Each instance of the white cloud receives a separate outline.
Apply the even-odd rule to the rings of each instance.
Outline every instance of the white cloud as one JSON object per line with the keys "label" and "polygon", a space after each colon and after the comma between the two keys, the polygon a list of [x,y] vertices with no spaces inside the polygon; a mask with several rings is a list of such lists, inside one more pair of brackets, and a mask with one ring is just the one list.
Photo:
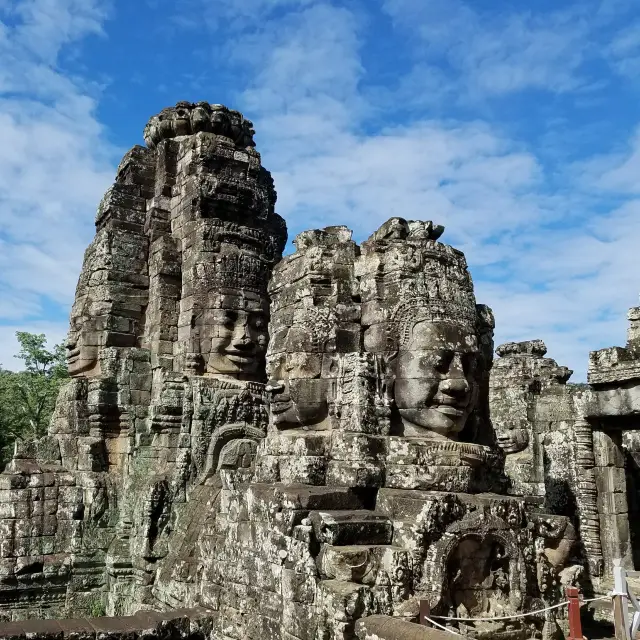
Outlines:
{"label": "white cloud", "polygon": [[620,194],[640,194],[640,183],[638,179],[640,172],[640,125],[630,138],[625,149],[595,157],[575,164],[573,170],[577,175],[584,189],[594,191],[614,192]]}
{"label": "white cloud", "polygon": [[635,79],[640,71],[640,21],[636,21],[622,29],[618,32],[612,41],[608,49],[609,58],[612,63],[614,68],[621,74],[629,77]]}
{"label": "white cloud", "polygon": [[[82,37],[100,32],[106,4],[91,0],[26,0],[3,7],[0,14],[7,22],[0,22],[0,127],[3,133],[3,143],[0,147],[0,285],[4,300],[0,310],[0,355],[7,359],[15,349],[14,332],[36,326],[29,318],[38,317],[46,298],[59,304],[60,312],[65,314],[72,300],[84,250],[92,235],[94,212],[102,194],[114,177],[114,150],[104,141],[102,128],[95,116],[96,100],[90,95],[94,88],[71,79],[59,69],[59,56]],[[50,329],[60,338],[60,325],[45,322],[36,325]]]}
{"label": "white cloud", "polygon": [[107,14],[107,3],[100,0],[23,0],[11,3],[9,13],[18,18],[18,24],[13,30],[13,42],[36,54],[42,59],[50,63],[55,61],[63,46],[91,34],[102,34],[102,24]]}
{"label": "white cloud", "polygon": [[532,13],[502,13],[481,14],[459,0],[450,0],[445,3],[434,0],[385,0],[384,7],[400,28],[418,36],[417,51],[428,60],[444,56],[451,68],[463,77],[465,88],[472,94],[503,94],[531,88],[555,92],[562,92],[574,89],[583,84],[577,73],[585,58],[589,26],[580,8],[567,11],[546,12],[539,15]]}
{"label": "white cloud", "polygon": [[[248,65],[254,81],[241,96],[242,108],[256,122],[257,140],[266,166],[272,170],[279,195],[278,210],[287,220],[291,231],[340,223],[350,226],[362,240],[392,215],[434,220],[448,227],[443,239],[466,252],[476,283],[478,300],[494,306],[497,318],[496,342],[540,337],[548,343],[550,356],[575,370],[574,380],[585,380],[588,350],[624,342],[627,307],[634,304],[639,283],[632,268],[640,227],[633,222],[632,203],[614,210],[598,223],[588,222],[598,198],[584,188],[551,191],[548,176],[532,151],[482,121],[459,122],[427,119],[417,110],[413,121],[400,127],[396,122],[396,107],[383,88],[362,87],[366,72],[360,49],[364,26],[355,15],[325,3],[299,8],[283,20],[265,22],[241,61]],[[583,27],[558,14],[553,22],[541,25],[530,17],[502,19],[500,29],[473,36],[476,16],[459,3],[445,34],[445,25],[432,20],[433,43],[455,31],[460,42],[472,35],[472,55],[459,62],[487,72],[482,90],[506,91],[537,84],[561,90],[572,86],[580,55],[557,70],[553,68],[579,38]],[[511,65],[527,72],[520,76],[510,71]],[[615,167],[608,157],[607,168]]]}
{"label": "white cloud", "polygon": [[[465,250],[476,282],[478,300],[493,305],[498,320],[497,341],[541,337],[549,344],[551,356],[577,370],[576,379],[584,379],[588,349],[624,342],[626,308],[635,303],[638,284],[632,267],[640,234],[640,203],[622,202],[597,221],[590,222],[602,199],[592,186],[633,193],[639,142],[628,151],[591,162],[583,172],[587,177],[553,193],[545,168],[533,150],[483,121],[450,121],[427,117],[422,109],[434,101],[460,93],[460,87],[426,58],[398,80],[399,93],[369,84],[362,51],[368,26],[362,15],[322,0],[254,0],[245,4],[223,0],[206,15],[212,29],[232,35],[220,45],[233,63],[251,72],[251,83],[238,85],[240,107],[256,123],[258,148],[275,177],[279,208],[291,230],[346,223],[363,239],[391,215],[434,220],[448,227],[443,239]],[[66,305],[70,302],[84,249],[92,234],[93,211],[113,175],[112,157],[94,113],[95,103],[88,91],[56,70],[51,58],[79,34],[98,33],[101,17],[90,8],[85,18],[55,37],[48,31],[46,11],[38,27],[52,42],[27,53],[15,26],[0,29],[0,66],[0,89],[17,95],[0,101],[0,123],[13,152],[0,152],[0,242],[0,291],[6,294],[0,317],[12,326],[0,326],[0,363],[17,349],[11,337],[16,330],[41,330],[61,340],[66,329],[62,324],[20,326],[19,317],[32,317],[43,294]],[[579,71],[586,54],[586,27],[580,12],[551,13],[543,20],[531,14],[500,15],[486,28],[481,15],[457,0],[443,3],[387,0],[396,13],[421,28],[428,55],[444,56],[460,81],[479,94],[502,94],[531,87],[563,92],[581,85]],[[398,124],[398,107],[414,119]]]}
{"label": "white cloud", "polygon": [[[243,30],[261,25],[275,15],[279,16],[293,9],[303,8],[312,4],[316,0],[244,0],[240,3],[236,0],[216,0],[215,4],[207,0],[182,0],[178,3],[169,0],[172,10],[179,9],[171,17],[172,21],[179,26],[191,29],[201,26],[203,21],[211,28],[225,32]],[[162,0],[146,0],[155,10]]]}

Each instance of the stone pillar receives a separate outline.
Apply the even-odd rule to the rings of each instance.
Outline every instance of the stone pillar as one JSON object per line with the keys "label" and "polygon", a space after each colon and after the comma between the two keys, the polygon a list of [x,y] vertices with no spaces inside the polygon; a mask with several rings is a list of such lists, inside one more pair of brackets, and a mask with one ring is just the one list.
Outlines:
{"label": "stone pillar", "polygon": [[598,499],[598,492],[596,482],[596,465],[594,453],[594,443],[592,425],[583,420],[577,420],[574,425],[574,431],[575,471],[579,513],[579,531],[588,565],[592,576],[600,576],[603,568],[603,556]]}
{"label": "stone pillar", "polygon": [[598,509],[600,516],[600,530],[605,572],[611,574],[614,560],[619,558],[627,568],[633,568],[630,538],[624,457],[621,447],[621,432],[594,430],[593,434],[595,467],[594,472],[598,495]]}
{"label": "stone pillar", "polygon": [[548,508],[553,508],[554,494],[562,494],[565,498],[570,491],[570,466],[565,463],[571,454],[565,431],[574,417],[574,407],[566,383],[573,371],[559,365],[555,360],[545,357],[547,349],[543,341],[539,339],[519,342],[510,342],[497,346],[496,353],[500,356],[491,369],[489,387],[490,416],[498,444],[505,454],[505,471],[510,483],[509,492],[515,495],[549,497]]}
{"label": "stone pillar", "polygon": [[[267,357],[268,388],[270,399],[271,418],[258,475],[261,481],[277,481],[318,485],[343,480],[342,484],[356,481],[358,461],[344,458],[345,448],[340,446],[338,428],[340,420],[335,407],[336,390],[343,367],[345,354],[355,354],[361,349],[360,308],[353,267],[358,251],[350,230],[340,225],[301,233],[295,239],[296,252],[282,260],[275,268],[269,287],[271,302],[270,342]],[[341,461],[328,468],[329,459],[335,455]]]}

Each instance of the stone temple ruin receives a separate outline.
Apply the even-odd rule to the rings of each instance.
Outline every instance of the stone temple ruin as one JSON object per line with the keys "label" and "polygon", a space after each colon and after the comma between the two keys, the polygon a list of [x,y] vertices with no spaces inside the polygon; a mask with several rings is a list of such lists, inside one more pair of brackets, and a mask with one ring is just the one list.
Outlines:
{"label": "stone temple ruin", "polygon": [[[608,592],[615,558],[631,567],[640,561],[640,309],[631,309],[628,346],[591,353],[588,385],[567,384],[572,372],[549,359],[541,339],[493,346],[494,314],[477,300],[463,253],[441,242],[443,226],[393,217],[358,247],[345,226],[306,231],[295,238],[295,252],[283,258],[286,224],[274,211],[277,192],[254,147],[252,123],[222,105],[180,103],[152,118],[144,131],[146,147],[136,146],[123,157],[115,180],[98,207],[95,238],[87,250],[72,309],[68,348],[70,381],[61,391],[47,437],[20,446],[0,478],[0,616],[6,621],[57,619],[54,636],[124,637],[177,617],[209,638],[302,640],[432,637],[440,632],[415,625],[422,600],[457,633],[476,638],[520,639],[562,637],[567,615],[561,607],[533,617],[503,618],[561,603],[565,585],[579,585],[587,595]],[[12,623],[14,638],[29,631],[32,622]],[[64,621],[104,614],[96,623]]]}

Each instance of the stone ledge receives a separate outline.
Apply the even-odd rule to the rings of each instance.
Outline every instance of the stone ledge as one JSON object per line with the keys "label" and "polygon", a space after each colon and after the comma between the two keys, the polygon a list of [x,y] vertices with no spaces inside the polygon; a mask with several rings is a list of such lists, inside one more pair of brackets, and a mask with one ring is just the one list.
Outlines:
{"label": "stone ledge", "polygon": [[35,619],[0,623],[0,640],[134,640],[139,637],[151,640],[162,638],[164,640],[205,640],[212,637],[213,612],[203,608],[173,610],[165,613],[154,611],[140,611],[132,616],[116,617],[102,617],[86,619],[47,619],[41,620]]}
{"label": "stone ledge", "polygon": [[450,635],[442,631],[413,623],[397,618],[381,615],[373,615],[359,620],[356,624],[355,629],[357,638],[361,640],[449,640]]}

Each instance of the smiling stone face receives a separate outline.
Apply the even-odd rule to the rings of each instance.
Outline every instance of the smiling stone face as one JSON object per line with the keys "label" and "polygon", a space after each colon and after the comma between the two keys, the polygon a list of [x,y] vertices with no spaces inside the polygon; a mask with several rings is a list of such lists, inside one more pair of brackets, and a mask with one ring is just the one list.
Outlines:
{"label": "smiling stone face", "polygon": [[270,394],[273,423],[281,428],[316,425],[322,422],[328,416],[328,398],[330,381],[322,376],[324,353],[320,350],[325,341],[315,341],[309,327],[314,319],[313,315],[309,315],[306,322],[302,317],[292,327],[279,331],[272,339],[269,350],[267,369],[269,380],[267,390]]}
{"label": "smiling stone face", "polygon": [[493,425],[495,429],[497,442],[498,446],[508,455],[518,453],[527,449],[530,441],[529,430],[526,428],[511,424],[502,424],[498,421],[494,421]]}
{"label": "smiling stone face", "polygon": [[217,374],[226,374],[233,375],[242,374],[247,375],[256,374],[262,369],[268,340],[268,317],[266,311],[262,310],[226,309],[212,309],[210,313],[210,324],[212,328],[212,332],[210,352],[207,364],[207,372]]}
{"label": "smiling stone face", "polygon": [[267,356],[267,390],[270,395],[270,411],[272,424],[282,430],[302,427],[322,430],[329,427],[331,406],[334,400],[339,355],[359,351],[361,328],[359,322],[360,313],[357,290],[353,269],[358,246],[351,240],[351,231],[342,226],[302,232],[295,240],[296,251],[282,260],[274,269],[269,288],[271,300],[271,333]]}
{"label": "smiling stone face", "polygon": [[452,437],[461,431],[475,405],[477,393],[476,371],[479,353],[477,345],[476,336],[457,326],[438,322],[420,321],[413,326],[408,343],[402,345],[397,357],[395,391],[395,400],[405,427],[405,435],[424,435],[425,429],[438,435]]}
{"label": "smiling stone face", "polygon": [[101,336],[96,330],[96,318],[72,314],[70,328],[66,344],[67,352],[67,365],[69,376],[74,377],[83,375],[89,377],[99,375],[99,356]]}
{"label": "smiling stone face", "polygon": [[444,229],[428,221],[411,221],[391,219],[362,244],[356,272],[359,277],[362,309],[363,344],[366,351],[377,354],[386,364],[389,376],[393,379],[393,408],[391,418],[393,435],[434,439],[474,438],[468,431],[460,435],[478,404],[480,382],[486,365],[486,343],[481,353],[478,340],[478,314],[472,281],[463,253],[438,241]]}
{"label": "smiling stone face", "polygon": [[270,363],[268,390],[271,395],[271,412],[273,416],[273,423],[281,428],[314,425],[323,421],[328,416],[328,403],[329,381],[321,378],[322,366],[322,354],[300,352],[281,354]]}

